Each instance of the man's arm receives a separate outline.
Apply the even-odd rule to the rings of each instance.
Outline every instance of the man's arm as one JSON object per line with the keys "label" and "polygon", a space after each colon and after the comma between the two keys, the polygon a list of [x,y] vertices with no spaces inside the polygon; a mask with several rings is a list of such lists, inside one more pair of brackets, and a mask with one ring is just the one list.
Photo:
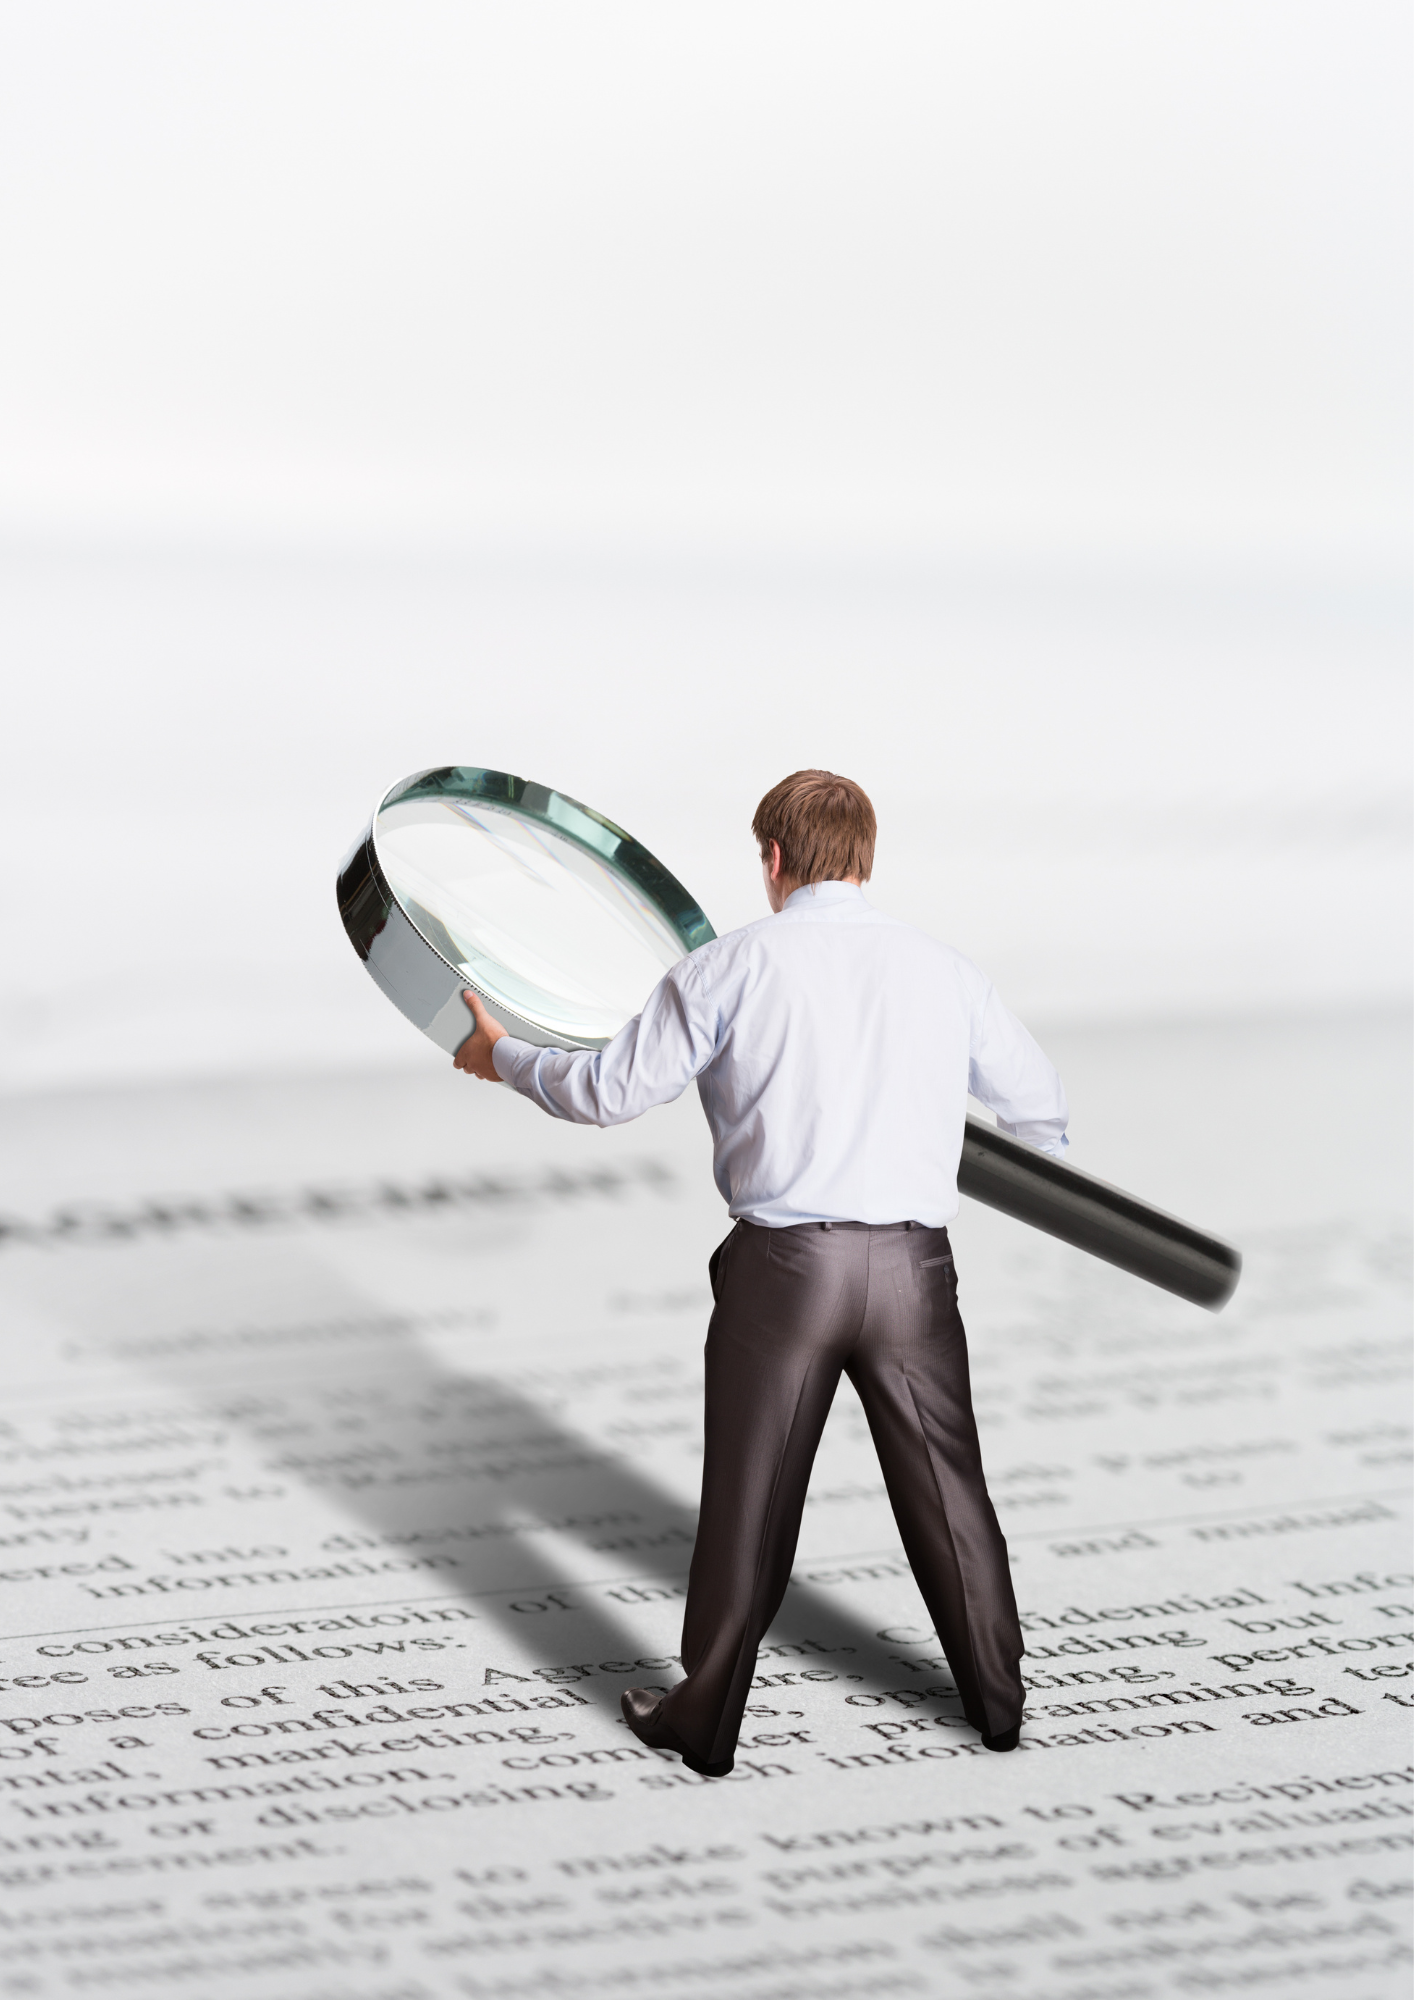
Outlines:
{"label": "man's arm", "polygon": [[997,1115],[1000,1129],[1058,1158],[1067,1148],[1068,1105],[1060,1077],[1024,1026],[1004,1006],[989,985],[979,1019],[975,1022],[969,1072],[969,1091]]}
{"label": "man's arm", "polygon": [[505,1082],[553,1116],[575,1122],[606,1126],[628,1121],[657,1104],[673,1101],[711,1059],[717,1042],[712,1017],[686,961],[660,981],[642,1010],[602,1051],[573,1052],[534,1046],[511,1037],[475,994],[463,995],[476,1020],[476,1030],[456,1052],[454,1065],[471,1075]]}

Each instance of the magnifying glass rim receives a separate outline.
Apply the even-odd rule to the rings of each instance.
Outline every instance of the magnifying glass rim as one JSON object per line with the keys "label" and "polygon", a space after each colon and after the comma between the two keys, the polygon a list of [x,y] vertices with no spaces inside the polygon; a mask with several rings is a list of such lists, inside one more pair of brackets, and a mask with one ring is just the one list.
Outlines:
{"label": "magnifying glass rim", "polygon": [[[378,851],[378,820],[388,807],[422,800],[476,803],[508,811],[571,843],[626,878],[652,905],[680,941],[684,955],[714,938],[715,932],[695,899],[648,849],[612,821],[558,790],[481,766],[428,767],[397,782],[376,803],[367,826],[340,871],[339,904],[349,939],[390,998],[426,1032],[433,1030],[422,1006],[414,1013],[397,990],[397,981],[378,976],[376,941],[394,908],[418,942],[451,977],[450,998],[461,988],[477,991],[509,1029],[543,1046],[598,1049],[611,1038],[582,1038],[549,1028],[508,1005],[449,959],[423,932],[394,889]],[[364,895],[371,881],[381,918],[374,923]]]}

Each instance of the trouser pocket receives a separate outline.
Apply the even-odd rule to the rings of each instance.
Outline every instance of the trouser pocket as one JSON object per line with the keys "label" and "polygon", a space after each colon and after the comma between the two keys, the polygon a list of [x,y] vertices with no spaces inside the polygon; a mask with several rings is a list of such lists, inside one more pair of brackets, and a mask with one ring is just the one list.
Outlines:
{"label": "trouser pocket", "polygon": [[712,1253],[708,1261],[707,1270],[714,1303],[719,1299],[727,1255],[737,1233],[735,1226]]}

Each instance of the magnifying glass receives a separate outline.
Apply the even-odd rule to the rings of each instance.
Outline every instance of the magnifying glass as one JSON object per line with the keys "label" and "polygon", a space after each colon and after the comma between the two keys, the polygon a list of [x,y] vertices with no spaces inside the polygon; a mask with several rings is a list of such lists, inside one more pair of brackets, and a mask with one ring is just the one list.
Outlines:
{"label": "magnifying glass", "polygon": [[505,773],[473,767],[446,767],[413,774],[386,793],[339,871],[337,900],[350,939],[381,991],[440,1047],[453,1054],[473,1029],[461,992],[476,990],[513,1036],[541,1046],[599,1050],[637,1013],[667,969],[716,935],[703,912],[682,885],[635,839],[601,815],[556,791]]}
{"label": "magnifying glass", "polygon": [[[622,828],[564,794],[506,773],[454,765],[417,772],[386,792],[338,871],[338,904],[347,934],[375,983],[412,1023],[451,1055],[473,1030],[462,992],[477,991],[510,1034],[539,1046],[599,1050],[640,1010],[665,971],[716,934],[698,903],[664,865]],[[1210,1310],[1221,1309],[1237,1285],[1242,1259],[1232,1247],[969,1116],[957,1180],[960,1191]]]}

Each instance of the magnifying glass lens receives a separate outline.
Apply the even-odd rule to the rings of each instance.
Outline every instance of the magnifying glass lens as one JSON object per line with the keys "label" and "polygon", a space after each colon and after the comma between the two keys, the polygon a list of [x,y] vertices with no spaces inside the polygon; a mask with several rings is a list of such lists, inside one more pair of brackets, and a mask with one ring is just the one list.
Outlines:
{"label": "magnifying glass lens", "polygon": [[607,860],[552,827],[496,804],[443,798],[414,800],[385,807],[375,817],[377,853],[393,892],[422,935],[495,1006],[536,1019],[548,1033],[584,1043],[609,1039],[636,1013],[663,974],[683,956],[683,941],[640,888]]}
{"label": "magnifying glass lens", "polygon": [[637,840],[593,810],[544,785],[482,767],[445,766],[414,773],[386,792],[338,871],[338,907],[350,941],[378,986],[435,1044],[453,1053],[471,1032],[464,991],[476,988],[512,1035],[545,1046],[600,1049],[639,1012],[665,972],[715,935],[705,915],[681,883]]}

